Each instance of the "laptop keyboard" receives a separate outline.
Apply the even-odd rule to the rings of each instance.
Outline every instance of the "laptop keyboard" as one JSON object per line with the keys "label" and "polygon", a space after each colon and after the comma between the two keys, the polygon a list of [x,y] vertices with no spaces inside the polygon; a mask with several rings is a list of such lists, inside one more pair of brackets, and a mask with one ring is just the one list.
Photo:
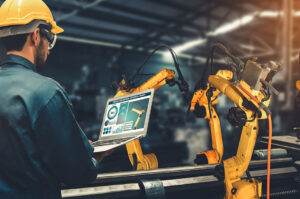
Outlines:
{"label": "laptop keyboard", "polygon": [[92,146],[96,147],[97,146],[103,146],[107,145],[118,144],[125,141],[133,138],[134,137],[131,137],[127,138],[121,138],[112,140],[96,141],[92,143]]}

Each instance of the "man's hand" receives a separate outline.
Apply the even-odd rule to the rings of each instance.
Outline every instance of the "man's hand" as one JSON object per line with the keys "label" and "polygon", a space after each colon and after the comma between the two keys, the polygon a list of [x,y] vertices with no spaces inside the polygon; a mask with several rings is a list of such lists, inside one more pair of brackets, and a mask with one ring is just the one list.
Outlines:
{"label": "man's hand", "polygon": [[111,154],[115,149],[113,149],[99,153],[94,153],[93,157],[94,155],[94,157],[97,161],[99,163],[107,156]]}
{"label": "man's hand", "polygon": [[[115,149],[113,149],[99,153],[94,153],[93,155],[94,157],[97,161],[99,163],[107,156],[111,154]],[[94,142],[90,140],[89,141],[91,145],[92,143]]]}

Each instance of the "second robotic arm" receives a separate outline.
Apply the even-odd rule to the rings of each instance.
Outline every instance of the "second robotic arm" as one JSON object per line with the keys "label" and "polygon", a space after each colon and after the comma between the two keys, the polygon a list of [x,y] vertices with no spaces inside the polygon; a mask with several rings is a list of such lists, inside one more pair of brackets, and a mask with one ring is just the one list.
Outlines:
{"label": "second robotic arm", "polygon": [[[209,125],[211,134],[212,146],[212,150],[203,151],[199,152],[196,157],[194,161],[196,165],[203,164],[216,164],[221,163],[223,154],[223,143],[221,130],[219,118],[213,106],[217,104],[218,100],[217,98],[220,93],[221,92],[210,85],[209,84],[205,90],[200,89],[195,92],[192,99],[190,109],[198,117],[204,118],[209,120]],[[231,71],[225,70],[219,70],[216,75],[225,79],[228,80],[232,79],[233,75]]]}

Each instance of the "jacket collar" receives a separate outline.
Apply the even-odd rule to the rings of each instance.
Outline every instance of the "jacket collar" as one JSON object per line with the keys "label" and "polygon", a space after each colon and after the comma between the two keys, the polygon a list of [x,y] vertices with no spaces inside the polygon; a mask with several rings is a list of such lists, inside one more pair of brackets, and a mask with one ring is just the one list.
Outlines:
{"label": "jacket collar", "polygon": [[1,65],[10,64],[16,64],[24,66],[26,68],[36,72],[36,68],[34,64],[25,58],[24,57],[12,54],[8,54],[10,55],[7,55]]}

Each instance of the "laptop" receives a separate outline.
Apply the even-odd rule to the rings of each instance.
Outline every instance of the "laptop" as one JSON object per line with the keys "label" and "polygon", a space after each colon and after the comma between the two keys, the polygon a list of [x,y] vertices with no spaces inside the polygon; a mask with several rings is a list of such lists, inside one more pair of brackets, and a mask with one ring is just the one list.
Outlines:
{"label": "laptop", "polygon": [[115,98],[108,99],[98,140],[92,143],[94,149],[94,153],[106,151],[117,147],[125,144],[136,139],[146,136],[154,93],[154,89],[149,89],[147,90]]}

